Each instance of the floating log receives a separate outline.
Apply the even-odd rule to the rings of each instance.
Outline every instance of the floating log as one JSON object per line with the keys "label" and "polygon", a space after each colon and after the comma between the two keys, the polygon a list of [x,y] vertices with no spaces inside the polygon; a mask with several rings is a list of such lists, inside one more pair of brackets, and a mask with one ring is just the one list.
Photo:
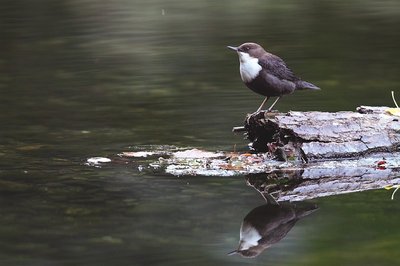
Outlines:
{"label": "floating log", "polygon": [[[285,160],[295,159],[307,162],[316,160],[354,158],[380,152],[394,152],[400,150],[400,117],[392,115],[386,112],[390,107],[378,107],[362,106],[357,108],[356,112],[347,111],[337,112],[303,112],[291,111],[287,113],[267,113],[263,111],[249,115],[244,122],[245,137],[252,142],[248,145],[256,152],[268,152],[275,155],[278,159]],[[241,130],[237,126],[234,131]]]}

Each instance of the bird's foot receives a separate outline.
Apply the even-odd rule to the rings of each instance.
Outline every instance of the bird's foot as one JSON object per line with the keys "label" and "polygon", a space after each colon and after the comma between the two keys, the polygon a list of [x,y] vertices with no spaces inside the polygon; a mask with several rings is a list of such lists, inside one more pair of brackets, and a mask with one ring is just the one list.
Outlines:
{"label": "bird's foot", "polygon": [[274,117],[280,111],[276,110],[272,110],[268,109],[269,110],[258,110],[252,113],[248,114],[247,114],[245,122],[247,123],[245,124],[249,124],[249,121],[251,117],[258,117],[260,113],[263,113],[265,117]]}
{"label": "bird's foot", "polygon": [[265,115],[265,116],[269,117],[270,116],[276,116],[274,115],[279,114],[279,110],[275,109],[269,109],[264,111]]}
{"label": "bird's foot", "polygon": [[258,110],[252,113],[248,114],[247,113],[246,120],[246,124],[249,124],[249,121],[251,117],[253,117],[258,116],[261,112],[265,112],[262,110]]}
{"label": "bird's foot", "polygon": [[265,112],[262,110],[258,110],[248,115],[249,116],[255,116],[261,113],[261,112]]}
{"label": "bird's foot", "polygon": [[252,113],[248,113],[246,116],[245,123],[248,124],[249,124],[249,121],[251,117],[257,113],[258,112],[254,112]]}

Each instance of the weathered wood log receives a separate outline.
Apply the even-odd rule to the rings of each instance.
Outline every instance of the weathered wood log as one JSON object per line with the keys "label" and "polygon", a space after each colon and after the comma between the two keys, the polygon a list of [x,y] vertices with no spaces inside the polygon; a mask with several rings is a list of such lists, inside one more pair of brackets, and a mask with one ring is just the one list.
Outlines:
{"label": "weathered wood log", "polygon": [[245,120],[244,127],[246,131],[245,135],[252,142],[248,145],[256,152],[269,152],[281,159],[299,159],[305,161],[327,159],[354,158],[377,152],[390,152],[399,151],[400,145],[400,117],[391,115],[386,112],[389,107],[374,107],[362,106],[357,108],[357,112],[299,112],[291,111],[285,114],[279,113],[267,113],[263,111],[250,115]]}

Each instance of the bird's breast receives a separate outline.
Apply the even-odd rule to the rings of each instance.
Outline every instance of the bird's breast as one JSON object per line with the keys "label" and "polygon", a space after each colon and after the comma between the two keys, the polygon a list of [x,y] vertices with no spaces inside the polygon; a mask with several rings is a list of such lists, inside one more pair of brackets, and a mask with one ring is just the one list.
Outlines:
{"label": "bird's breast", "polygon": [[255,79],[258,75],[262,68],[258,63],[258,59],[252,57],[246,53],[241,53],[241,51],[239,55],[240,59],[240,73],[242,81],[246,83],[250,82]]}

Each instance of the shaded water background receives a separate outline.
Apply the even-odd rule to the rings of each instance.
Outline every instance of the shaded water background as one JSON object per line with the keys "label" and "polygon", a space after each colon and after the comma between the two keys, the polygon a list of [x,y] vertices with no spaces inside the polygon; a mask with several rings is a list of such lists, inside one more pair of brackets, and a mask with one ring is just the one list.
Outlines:
{"label": "shaded water background", "polygon": [[280,55],[298,75],[322,88],[321,92],[299,92],[284,98],[276,105],[279,110],[320,110],[324,111],[353,110],[360,105],[392,105],[390,90],[399,92],[400,52],[400,3],[396,1],[195,1],[159,0],[137,1],[4,1],[0,2],[0,193],[0,265],[189,265],[338,265],[394,265],[400,262],[398,255],[399,235],[399,200],[391,201],[387,191],[373,191],[314,200],[320,209],[297,224],[284,240],[255,259],[249,260],[224,255],[237,246],[240,223],[247,212],[264,202],[256,192],[245,186],[243,178],[224,178],[176,177],[140,173],[135,169],[120,167],[90,168],[83,165],[87,157],[115,154],[136,146],[165,144],[214,150],[246,149],[246,141],[230,133],[232,126],[241,125],[245,113],[256,110],[262,99],[244,87],[239,78],[237,56],[224,47],[248,41],[258,42],[273,53]]}

